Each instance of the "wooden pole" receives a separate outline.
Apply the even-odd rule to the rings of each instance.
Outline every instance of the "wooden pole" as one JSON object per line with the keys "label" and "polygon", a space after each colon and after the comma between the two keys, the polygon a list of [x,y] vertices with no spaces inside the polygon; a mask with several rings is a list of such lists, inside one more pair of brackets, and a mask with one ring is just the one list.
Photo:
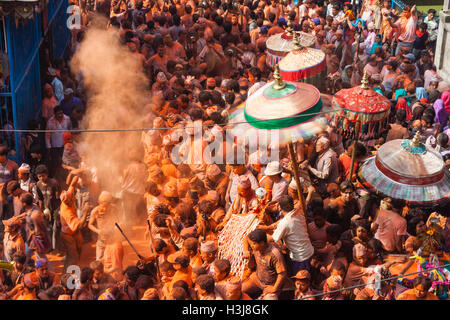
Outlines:
{"label": "wooden pole", "polygon": [[297,159],[294,151],[294,147],[292,142],[289,142],[288,146],[289,152],[291,158],[294,175],[295,180],[297,185],[297,190],[300,203],[304,214],[306,214],[306,205],[305,200],[302,193],[302,190],[299,177],[298,166]]}
{"label": "wooden pole", "polygon": [[356,155],[356,145],[358,141],[359,129],[359,123],[356,123],[355,128],[355,135],[352,153],[351,163],[350,167],[350,171],[349,176],[347,180],[350,182],[352,181],[353,171]]}
{"label": "wooden pole", "polygon": [[162,285],[160,272],[159,267],[158,257],[155,249],[154,244],[151,226],[150,220],[148,218],[147,220],[148,228],[149,232],[150,244],[152,252],[153,256],[154,254],[155,260],[156,276],[158,284],[158,288],[157,289],[159,294],[161,294]]}

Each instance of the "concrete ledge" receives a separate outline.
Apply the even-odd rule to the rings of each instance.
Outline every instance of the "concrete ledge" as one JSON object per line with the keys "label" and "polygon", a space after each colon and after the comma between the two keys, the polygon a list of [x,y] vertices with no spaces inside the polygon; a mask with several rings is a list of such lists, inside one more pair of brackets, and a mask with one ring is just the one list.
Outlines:
{"label": "concrete ledge", "polygon": [[[436,66],[438,74],[442,77],[444,81],[450,83],[450,10],[442,10],[439,14],[440,22],[438,32],[438,36],[437,40],[435,58],[434,62]],[[448,2],[448,0],[445,1]]]}

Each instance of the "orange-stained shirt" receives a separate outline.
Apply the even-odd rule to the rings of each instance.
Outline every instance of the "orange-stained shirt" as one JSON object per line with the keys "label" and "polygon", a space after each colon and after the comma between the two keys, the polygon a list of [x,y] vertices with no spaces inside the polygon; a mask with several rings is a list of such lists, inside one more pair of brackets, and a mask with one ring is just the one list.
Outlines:
{"label": "orange-stained shirt", "polygon": [[190,266],[193,268],[197,267],[201,267],[203,265],[203,261],[202,261],[200,253],[197,253],[195,256],[190,258]]}
{"label": "orange-stained shirt", "polygon": [[191,288],[193,285],[192,276],[192,267],[190,266],[187,267],[187,272],[181,270],[177,270],[174,275],[171,282],[169,287],[171,289],[174,283],[180,280],[181,280],[185,281]]}
{"label": "orange-stained shirt", "polygon": [[77,215],[76,209],[74,205],[69,206],[63,202],[62,201],[60,208],[60,212],[61,232],[63,233],[71,235],[75,234],[79,230],[81,226],[80,225],[81,222]]}
{"label": "orange-stained shirt", "polygon": [[35,294],[36,293],[30,293],[26,294],[23,292],[14,300],[38,300]]}

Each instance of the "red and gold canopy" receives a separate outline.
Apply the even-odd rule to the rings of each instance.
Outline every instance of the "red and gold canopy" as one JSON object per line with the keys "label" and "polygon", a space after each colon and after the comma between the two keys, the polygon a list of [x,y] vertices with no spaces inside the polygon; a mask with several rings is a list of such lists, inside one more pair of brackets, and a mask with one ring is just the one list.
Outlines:
{"label": "red and gold canopy", "polygon": [[267,51],[266,62],[270,67],[274,68],[281,60],[285,56],[294,49],[294,33],[296,34],[299,40],[300,45],[304,47],[310,47],[314,46],[315,42],[315,38],[313,35],[302,32],[298,32],[294,31],[291,27],[291,23],[289,20],[287,30],[283,33],[279,33],[272,36],[267,39],[266,42]]}
{"label": "red and gold canopy", "polygon": [[379,137],[388,124],[388,119],[390,111],[390,101],[385,97],[374,90],[368,87],[367,75],[365,74],[362,81],[362,85],[351,89],[343,89],[336,93],[333,99],[333,104],[342,110],[335,115],[334,123],[334,127],[337,132],[348,138],[354,138],[356,125],[358,124],[359,130],[357,138],[361,140],[366,140],[375,139]]}
{"label": "red and gold canopy", "polygon": [[381,146],[376,155],[366,160],[362,165],[358,174],[358,178],[363,185],[369,190],[382,195],[397,199],[402,199],[411,203],[420,204],[435,203],[450,198],[450,173],[445,167],[442,156],[438,152],[423,144],[419,143],[419,132],[412,140],[406,140],[398,139],[389,141]]}
{"label": "red and gold canopy", "polygon": [[300,82],[284,82],[281,78],[278,66],[276,66],[274,75],[275,81],[268,83],[247,98],[244,107],[236,110],[229,119],[229,123],[232,127],[231,130],[236,137],[253,141],[258,137],[265,134],[269,131],[276,131],[278,136],[279,143],[283,144],[303,138],[308,138],[326,129],[333,115],[332,107],[322,103],[321,95],[318,89],[312,85]]}
{"label": "red and gold canopy", "polygon": [[301,46],[298,38],[294,32],[294,49],[290,52],[279,62],[280,72],[283,79],[289,81],[299,81],[309,83],[321,89],[325,83],[326,71],[327,66],[325,53],[321,50]]}

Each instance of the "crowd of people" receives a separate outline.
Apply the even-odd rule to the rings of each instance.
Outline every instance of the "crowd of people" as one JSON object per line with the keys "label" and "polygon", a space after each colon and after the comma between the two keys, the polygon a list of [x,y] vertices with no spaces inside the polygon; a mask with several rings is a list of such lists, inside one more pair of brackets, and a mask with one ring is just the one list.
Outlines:
{"label": "crowd of people", "polygon": [[[395,139],[410,139],[419,131],[421,142],[441,153],[448,171],[450,164],[450,86],[437,74],[434,59],[438,23],[435,9],[422,14],[413,6],[394,11],[389,0],[340,1],[218,0],[211,1],[187,0],[152,1],[142,0],[70,0],[81,9],[82,29],[73,30],[69,51],[72,55],[79,49],[95,15],[106,16],[104,27],[116,32],[121,42],[140,62],[150,82],[151,100],[147,114],[142,114],[147,126],[166,130],[150,130],[142,134],[142,150],[133,151],[120,179],[122,198],[117,198],[83,162],[77,148],[78,135],[70,133],[71,129],[83,128],[89,93],[80,75],[72,73],[67,59],[48,60],[47,81],[43,87],[42,118],[30,121],[28,130],[49,129],[45,136],[32,132],[23,135],[24,161],[20,166],[8,157],[8,146],[0,146],[0,175],[1,191],[0,298],[17,300],[219,300],[288,299],[305,300],[437,300],[437,296],[429,292],[432,280],[420,274],[401,291],[394,280],[382,282],[380,288],[373,285],[373,279],[386,279],[398,273],[390,271],[391,265],[409,260],[388,260],[388,254],[414,255],[423,244],[424,235],[431,227],[437,235],[436,251],[449,252],[448,203],[431,206],[414,206],[397,199],[385,198],[365,192],[356,177],[359,165],[385,142]],[[289,153],[282,146],[279,161],[269,161],[271,149],[246,154],[245,163],[173,163],[170,154],[176,144],[171,134],[188,123],[200,123],[206,135],[222,132],[230,114],[252,94],[273,78],[273,71],[266,61],[266,39],[285,30],[289,23],[294,30],[313,34],[316,39],[315,47],[326,52],[326,94],[359,85],[364,72],[369,75],[369,86],[392,101],[390,124],[384,135],[371,146],[343,138],[329,128],[312,138],[297,141],[295,145],[298,167],[309,176],[311,184],[298,186],[293,178]],[[243,242],[246,265],[242,279],[232,274],[230,261],[219,257],[218,236],[233,216],[262,211],[264,217]],[[133,265],[123,265],[124,241],[113,222],[120,221],[128,232],[136,225],[146,226],[150,225],[145,236],[153,254],[138,257]],[[190,148],[195,134],[186,128],[192,140],[180,149],[191,158],[208,146],[201,143],[200,151]],[[95,243],[95,261],[81,261],[82,250],[90,243]],[[56,272],[48,253],[65,258],[63,273]],[[297,188],[304,194],[306,210],[302,210]],[[72,275],[69,266],[80,266],[80,275]],[[355,148],[356,163],[351,173],[351,157]],[[223,157],[230,146],[223,140]],[[360,284],[356,289],[344,289]]]}

